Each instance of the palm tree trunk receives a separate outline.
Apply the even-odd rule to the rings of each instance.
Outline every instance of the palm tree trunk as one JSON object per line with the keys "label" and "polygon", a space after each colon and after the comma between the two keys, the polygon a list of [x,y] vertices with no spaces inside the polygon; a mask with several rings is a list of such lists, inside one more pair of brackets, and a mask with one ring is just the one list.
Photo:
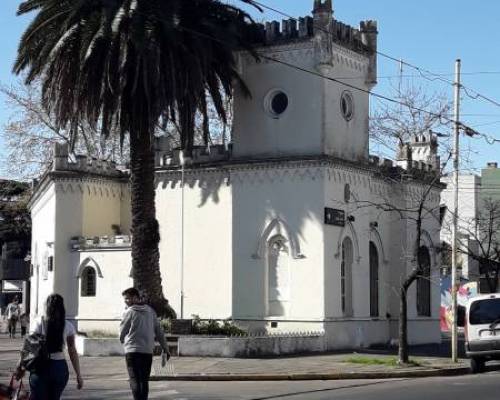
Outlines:
{"label": "palm tree trunk", "polygon": [[132,226],[132,278],[136,287],[160,316],[175,318],[175,313],[163,295],[159,262],[159,226],[156,216],[155,208],[154,163],[154,153],[153,144],[149,132],[131,132],[130,137],[131,200]]}

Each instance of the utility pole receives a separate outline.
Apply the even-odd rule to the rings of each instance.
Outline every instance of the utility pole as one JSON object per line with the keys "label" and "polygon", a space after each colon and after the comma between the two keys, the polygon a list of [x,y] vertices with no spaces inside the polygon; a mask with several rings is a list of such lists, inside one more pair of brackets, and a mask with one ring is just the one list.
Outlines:
{"label": "utility pole", "polygon": [[184,319],[184,201],[185,167],[185,163],[186,161],[183,148],[180,152],[179,156],[181,167],[181,247],[180,252],[181,282],[180,305],[180,313],[181,319]]}
{"label": "utility pole", "polygon": [[457,362],[458,347],[457,332],[457,313],[458,309],[457,302],[457,254],[458,206],[459,162],[459,135],[460,125],[459,121],[460,115],[460,91],[461,87],[460,80],[460,75],[461,61],[457,58],[455,65],[454,100],[454,136],[453,159],[453,173],[454,195],[454,209],[453,216],[452,239],[452,277],[451,281],[452,297],[452,336],[451,340],[452,354],[452,362]]}

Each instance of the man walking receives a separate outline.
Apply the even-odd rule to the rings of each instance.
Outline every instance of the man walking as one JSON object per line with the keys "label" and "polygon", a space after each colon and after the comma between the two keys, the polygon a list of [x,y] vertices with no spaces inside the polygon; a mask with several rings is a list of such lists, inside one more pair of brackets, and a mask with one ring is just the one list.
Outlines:
{"label": "man walking", "polygon": [[19,318],[20,314],[20,309],[19,300],[17,296],[15,296],[12,302],[8,304],[5,313],[7,317],[8,323],[9,338],[15,338],[17,322]]}
{"label": "man walking", "polygon": [[140,295],[137,289],[133,288],[129,288],[122,292],[122,296],[127,307],[120,325],[120,340],[124,345],[127,368],[130,380],[130,385],[133,395],[134,400],[148,400],[149,380],[152,363],[152,357],[155,343],[155,339],[159,342],[163,351],[167,361],[170,357],[167,344],[163,330],[160,325],[155,312],[150,306],[142,303],[140,299]]}

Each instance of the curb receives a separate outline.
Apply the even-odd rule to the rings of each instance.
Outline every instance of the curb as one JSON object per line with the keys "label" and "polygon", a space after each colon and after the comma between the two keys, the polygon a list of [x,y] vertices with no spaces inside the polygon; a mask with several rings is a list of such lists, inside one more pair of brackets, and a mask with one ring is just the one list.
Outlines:
{"label": "curb", "polygon": [[212,374],[177,374],[166,376],[151,376],[150,381],[281,381],[322,380],[338,380],[371,379],[410,378],[465,375],[470,373],[469,367],[459,367],[455,368],[430,369],[411,371],[364,372],[342,372],[316,373],[278,374],[234,374],[230,373]]}

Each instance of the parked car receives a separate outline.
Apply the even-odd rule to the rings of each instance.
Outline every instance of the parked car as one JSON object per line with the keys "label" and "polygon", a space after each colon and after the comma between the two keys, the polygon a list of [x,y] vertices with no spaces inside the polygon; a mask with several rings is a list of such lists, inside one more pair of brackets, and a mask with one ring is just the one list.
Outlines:
{"label": "parked car", "polygon": [[470,299],[467,305],[464,325],[465,347],[466,354],[470,361],[471,371],[475,373],[483,371],[486,361],[500,359],[500,293],[481,295]]}

